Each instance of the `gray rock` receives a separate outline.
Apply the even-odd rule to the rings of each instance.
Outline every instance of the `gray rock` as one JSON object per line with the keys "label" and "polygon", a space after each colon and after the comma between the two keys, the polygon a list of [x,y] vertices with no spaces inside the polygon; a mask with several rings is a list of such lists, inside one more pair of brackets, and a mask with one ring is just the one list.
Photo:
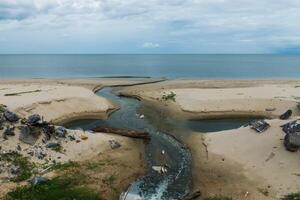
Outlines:
{"label": "gray rock", "polygon": [[4,135],[9,136],[15,136],[15,131],[14,133],[15,127],[7,127],[4,132]]}
{"label": "gray rock", "polygon": [[15,174],[14,175],[19,173],[20,171],[20,167],[18,166],[12,165],[10,168],[10,170],[11,174]]}
{"label": "gray rock", "polygon": [[34,176],[31,181],[32,186],[33,185],[36,185],[47,182],[49,180],[47,178],[40,176]]}
{"label": "gray rock", "polygon": [[4,115],[5,119],[10,122],[17,122],[19,119],[19,117],[16,113],[6,110],[3,115]]}
{"label": "gray rock", "polygon": [[67,133],[67,130],[63,127],[59,126],[61,127],[57,127],[55,130],[55,134],[59,137],[65,137]]}
{"label": "gray rock", "polygon": [[60,144],[59,143],[51,142],[47,144],[46,143],[46,148],[55,148],[60,146]]}
{"label": "gray rock", "polygon": [[112,149],[116,149],[121,147],[121,144],[118,142],[114,140],[109,140],[109,143]]}
{"label": "gray rock", "polygon": [[27,123],[28,124],[32,126],[34,126],[39,124],[43,121],[42,120],[41,116],[37,114],[32,114],[34,115],[30,115],[28,118]]}

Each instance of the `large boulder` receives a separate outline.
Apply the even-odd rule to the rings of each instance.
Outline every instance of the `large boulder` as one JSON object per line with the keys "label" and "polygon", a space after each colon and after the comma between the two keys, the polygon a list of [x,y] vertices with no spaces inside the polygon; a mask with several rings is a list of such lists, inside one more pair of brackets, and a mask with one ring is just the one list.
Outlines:
{"label": "large boulder", "polygon": [[20,118],[19,117],[16,113],[6,110],[3,114],[6,120],[13,123],[13,122],[17,122]]}
{"label": "large boulder", "polygon": [[39,125],[42,121],[42,120],[41,116],[37,114],[32,114],[34,115],[31,115],[28,117],[27,124],[32,126]]}

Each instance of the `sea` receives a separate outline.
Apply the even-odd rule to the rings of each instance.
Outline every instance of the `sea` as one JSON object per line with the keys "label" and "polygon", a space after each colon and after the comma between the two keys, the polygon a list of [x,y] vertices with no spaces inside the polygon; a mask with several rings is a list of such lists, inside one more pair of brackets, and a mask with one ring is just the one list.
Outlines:
{"label": "sea", "polygon": [[91,77],[155,77],[178,78],[186,78],[191,79],[195,78],[204,79],[294,79],[300,78],[300,55],[291,55],[235,54],[207,54],[177,54],[173,55],[165,54],[153,54],[149,55],[135,54],[126,55],[110,54],[103,54],[83,55],[79,54],[73,55],[0,55],[0,79],[15,78],[68,78]]}

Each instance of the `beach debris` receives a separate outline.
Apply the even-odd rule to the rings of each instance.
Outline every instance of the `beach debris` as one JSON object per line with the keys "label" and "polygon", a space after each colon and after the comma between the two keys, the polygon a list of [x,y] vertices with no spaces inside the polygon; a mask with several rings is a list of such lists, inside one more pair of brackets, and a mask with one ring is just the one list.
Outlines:
{"label": "beach debris", "polygon": [[152,166],[152,169],[160,174],[166,174],[168,172],[169,168],[167,165],[164,165],[160,166]]}
{"label": "beach debris", "polygon": [[55,142],[51,142],[47,144],[46,143],[46,148],[51,148],[52,149],[56,148],[60,146],[60,144]]}
{"label": "beach debris", "polygon": [[66,137],[67,132],[66,128],[65,128],[61,126],[59,128],[58,126],[55,130],[55,134],[59,137]]}
{"label": "beach debris", "polygon": [[80,138],[83,140],[87,140],[88,138],[89,137],[85,135],[81,135]]}
{"label": "beach debris", "polygon": [[144,119],[145,118],[145,114],[144,116],[143,114],[139,116],[140,119]]}
{"label": "beach debris", "polygon": [[281,126],[283,131],[287,134],[296,132],[300,132],[300,123],[298,123],[298,120],[294,120],[294,121],[287,123]]}
{"label": "beach debris", "polygon": [[40,115],[38,114],[32,114],[34,115],[30,115],[27,120],[27,124],[31,126],[35,126],[40,124],[42,121],[42,119]]}
{"label": "beach debris", "polygon": [[176,98],[176,94],[172,91],[171,90],[168,94],[165,92],[164,93],[163,91],[162,100],[166,101],[171,100],[175,102],[176,101],[175,96]]}
{"label": "beach debris", "polygon": [[105,127],[98,127],[93,129],[94,132],[111,133],[128,137],[144,139],[149,140],[150,138],[150,137],[149,133],[141,131],[132,130],[126,129],[115,128]]}
{"label": "beach debris", "polygon": [[7,121],[14,123],[12,122],[16,122],[20,119],[19,116],[15,113],[7,110],[3,112],[5,113],[3,114]]}
{"label": "beach debris", "polygon": [[290,110],[288,110],[284,113],[282,115],[281,114],[279,118],[282,120],[286,120],[290,118],[292,114],[292,110],[288,109]]}
{"label": "beach debris", "polygon": [[32,185],[36,185],[47,182],[49,180],[47,178],[40,176],[35,176],[30,180],[32,181],[30,181]]}
{"label": "beach debris", "polygon": [[20,145],[18,144],[16,147],[16,148],[18,151],[22,151],[22,149]]}
{"label": "beach debris", "polygon": [[273,152],[271,152],[267,159],[264,161],[267,162],[272,159],[275,155],[275,153]]}
{"label": "beach debris", "polygon": [[162,150],[161,153],[163,156],[165,154],[165,150]]}
{"label": "beach debris", "polygon": [[297,151],[300,147],[300,123],[298,123],[298,120],[296,120],[291,122],[290,122],[281,126],[283,131],[287,134],[285,135],[284,140],[284,145],[287,150],[293,152]]}
{"label": "beach debris", "polygon": [[250,122],[250,124],[251,128],[255,130],[259,133],[261,133],[267,130],[270,126],[268,123],[263,120],[255,120],[257,121]]}
{"label": "beach debris", "polygon": [[116,149],[121,147],[121,144],[118,142],[114,140],[109,140],[109,143],[111,147],[111,149]]}
{"label": "beach debris", "polygon": [[3,134],[6,136],[15,136],[15,131],[14,133],[15,127],[14,126],[12,127],[7,126]]}
{"label": "beach debris", "polygon": [[276,110],[276,108],[266,108],[265,111],[271,112]]}
{"label": "beach debris", "polygon": [[192,200],[196,199],[202,195],[201,191],[199,190],[196,191],[189,194],[180,200]]}

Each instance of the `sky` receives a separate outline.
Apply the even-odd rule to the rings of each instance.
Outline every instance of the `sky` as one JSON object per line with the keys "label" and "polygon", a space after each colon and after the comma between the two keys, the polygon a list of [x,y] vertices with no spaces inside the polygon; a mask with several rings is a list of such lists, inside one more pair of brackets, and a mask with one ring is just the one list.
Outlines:
{"label": "sky", "polygon": [[294,0],[0,0],[0,54],[23,53],[59,54],[70,53],[129,53],[200,53],[205,54],[234,53],[300,53],[300,0]]}

